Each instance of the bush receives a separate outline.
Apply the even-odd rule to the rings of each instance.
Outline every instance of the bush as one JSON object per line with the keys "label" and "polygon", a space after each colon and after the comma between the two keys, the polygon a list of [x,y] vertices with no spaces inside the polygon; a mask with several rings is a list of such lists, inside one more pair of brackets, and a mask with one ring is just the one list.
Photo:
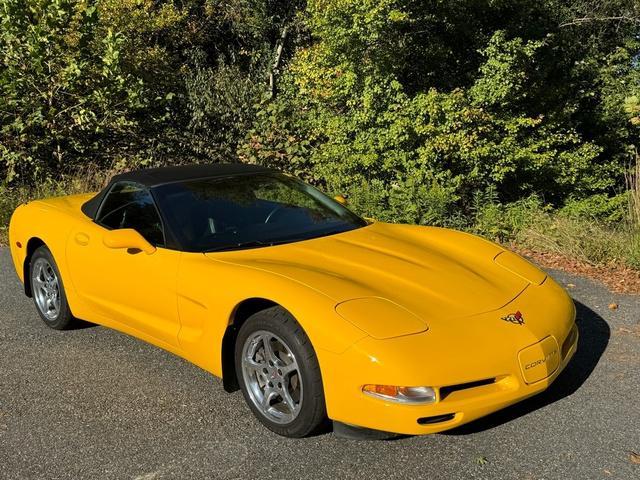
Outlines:
{"label": "bush", "polygon": [[629,221],[629,191],[609,198],[606,194],[598,194],[580,199],[569,199],[560,211],[561,215],[571,218],[581,218],[587,220],[594,220],[603,222],[612,226],[620,225]]}
{"label": "bush", "polygon": [[461,222],[456,223],[455,207],[456,197],[452,191],[436,183],[426,184],[410,178],[402,184],[396,183],[389,188],[378,180],[345,186],[343,190],[334,190],[334,193],[341,193],[348,198],[350,208],[364,216],[378,219],[382,221],[426,225],[452,226],[456,225],[461,226]]}
{"label": "bush", "polygon": [[[346,192],[358,186],[379,192],[380,209],[389,210],[388,218],[398,221],[427,222],[439,218],[440,223],[453,212],[468,216],[476,192],[490,189],[498,194],[501,201],[516,201],[541,191],[548,192],[547,199],[558,205],[571,195],[582,196],[610,188],[614,183],[613,166],[599,162],[600,147],[580,138],[577,132],[539,116],[533,117],[517,112],[505,112],[503,107],[508,98],[522,96],[522,57],[533,56],[540,43],[507,42],[501,33],[497,33],[490,48],[485,50],[486,59],[478,79],[471,88],[442,92],[433,89],[410,96],[393,75],[363,75],[358,67],[348,73],[346,64],[324,64],[334,57],[327,53],[311,56],[305,50],[294,58],[290,73],[285,80],[281,97],[261,108],[242,148],[241,158],[294,172],[306,171],[310,180],[326,186],[329,190]],[[341,75],[317,78],[316,73],[330,68],[341,69]],[[489,86],[502,83],[499,99]],[[337,40],[333,39],[326,46],[321,42],[314,49],[328,48]],[[514,54],[507,56],[499,54],[504,48]],[[345,85],[345,76],[353,79]]]}
{"label": "bush", "polygon": [[545,206],[538,196],[531,196],[513,203],[504,205],[498,202],[494,192],[476,195],[474,203],[474,216],[471,226],[473,232],[487,237],[497,242],[509,242],[517,239],[520,233],[536,225],[541,225],[547,222],[549,215],[552,211],[550,206]]}
{"label": "bush", "polygon": [[93,164],[105,165],[128,145],[136,127],[135,112],[146,105],[142,80],[122,70],[120,54],[124,38],[119,32],[98,29],[98,17],[95,4],[70,0],[0,0],[0,50],[2,54],[2,67],[0,71],[0,170],[8,183],[15,180],[32,184],[51,174],[68,172],[90,159]]}

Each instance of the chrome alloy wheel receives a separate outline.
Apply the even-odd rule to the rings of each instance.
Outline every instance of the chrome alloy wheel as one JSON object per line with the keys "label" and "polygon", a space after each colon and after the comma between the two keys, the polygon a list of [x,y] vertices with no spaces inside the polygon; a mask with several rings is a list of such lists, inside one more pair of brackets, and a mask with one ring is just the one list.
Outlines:
{"label": "chrome alloy wheel", "polygon": [[32,287],[32,292],[39,310],[47,319],[52,321],[56,320],[60,312],[61,304],[60,286],[58,278],[54,269],[47,259],[41,257],[36,259],[31,269]]}
{"label": "chrome alloy wheel", "polygon": [[293,421],[299,414],[303,399],[303,390],[301,374],[297,361],[291,350],[281,338],[268,331],[260,330],[252,334],[244,343],[242,353],[242,374],[246,389],[253,404],[265,417],[274,422],[281,424],[287,424]]}

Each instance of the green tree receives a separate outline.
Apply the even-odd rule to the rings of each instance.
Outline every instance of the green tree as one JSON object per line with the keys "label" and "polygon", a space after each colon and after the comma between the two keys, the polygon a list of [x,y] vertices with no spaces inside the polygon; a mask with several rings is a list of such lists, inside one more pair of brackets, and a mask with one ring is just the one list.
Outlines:
{"label": "green tree", "polygon": [[[249,160],[309,173],[310,180],[323,183],[331,190],[351,193],[353,202],[367,206],[369,212],[378,216],[422,223],[446,223],[471,211],[475,192],[492,189],[504,201],[512,201],[539,192],[559,205],[570,196],[582,196],[611,189],[622,171],[616,163],[601,157],[602,147],[586,138],[568,121],[569,114],[559,107],[545,109],[544,84],[554,66],[549,64],[549,49],[556,48],[553,37],[542,35],[531,39],[510,36],[507,29],[473,40],[485,44],[447,80],[414,79],[416,66],[436,70],[432,51],[451,47],[435,35],[429,49],[417,50],[417,41],[411,39],[418,24],[425,28],[432,22],[455,23],[451,30],[458,31],[467,17],[430,18],[440,12],[457,13],[471,2],[447,2],[457,7],[396,0],[384,2],[321,0],[309,3],[307,23],[313,41],[297,51],[288,68],[283,96],[265,106],[240,153]],[[521,29],[527,36],[545,30],[539,25]],[[543,26],[550,24],[549,13],[540,16]],[[525,12],[538,8],[531,3]],[[513,23],[512,13],[504,18]],[[492,20],[479,18],[489,26]],[[509,29],[523,24],[516,21]]]}
{"label": "green tree", "polygon": [[120,52],[125,37],[109,28],[100,33],[95,3],[64,0],[0,0],[0,48],[2,52],[0,76],[0,163],[7,180],[32,181],[35,177],[55,171],[67,171],[86,161],[102,164],[117,154],[118,149],[126,148],[136,127],[134,112],[145,107],[144,86],[140,79],[122,70]]}

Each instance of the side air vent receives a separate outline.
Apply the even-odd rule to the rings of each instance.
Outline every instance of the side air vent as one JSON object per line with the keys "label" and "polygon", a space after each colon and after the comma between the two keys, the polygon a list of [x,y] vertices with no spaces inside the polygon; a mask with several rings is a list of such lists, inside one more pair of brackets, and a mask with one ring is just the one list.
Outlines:
{"label": "side air vent", "polygon": [[454,418],[455,414],[451,413],[450,414],[446,414],[427,417],[422,417],[417,419],[417,423],[421,425],[427,425],[439,423],[448,421]]}
{"label": "side air vent", "polygon": [[485,379],[466,383],[446,386],[440,388],[440,400],[444,400],[448,395],[457,391],[465,390],[487,385],[494,384],[497,378],[488,378],[490,379]]}

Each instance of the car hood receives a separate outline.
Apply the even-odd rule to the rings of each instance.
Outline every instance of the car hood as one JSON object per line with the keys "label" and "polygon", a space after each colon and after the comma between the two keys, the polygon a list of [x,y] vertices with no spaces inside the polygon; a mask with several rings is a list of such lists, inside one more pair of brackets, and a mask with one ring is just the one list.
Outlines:
{"label": "car hood", "polygon": [[529,285],[528,281],[496,263],[494,259],[503,249],[497,245],[472,235],[448,229],[390,224],[376,222],[368,226],[339,234],[294,243],[254,249],[206,254],[208,258],[271,272],[304,284],[334,299],[337,304],[354,298],[379,297],[387,299],[411,311],[426,321],[435,318],[457,318],[492,311],[509,303]]}

